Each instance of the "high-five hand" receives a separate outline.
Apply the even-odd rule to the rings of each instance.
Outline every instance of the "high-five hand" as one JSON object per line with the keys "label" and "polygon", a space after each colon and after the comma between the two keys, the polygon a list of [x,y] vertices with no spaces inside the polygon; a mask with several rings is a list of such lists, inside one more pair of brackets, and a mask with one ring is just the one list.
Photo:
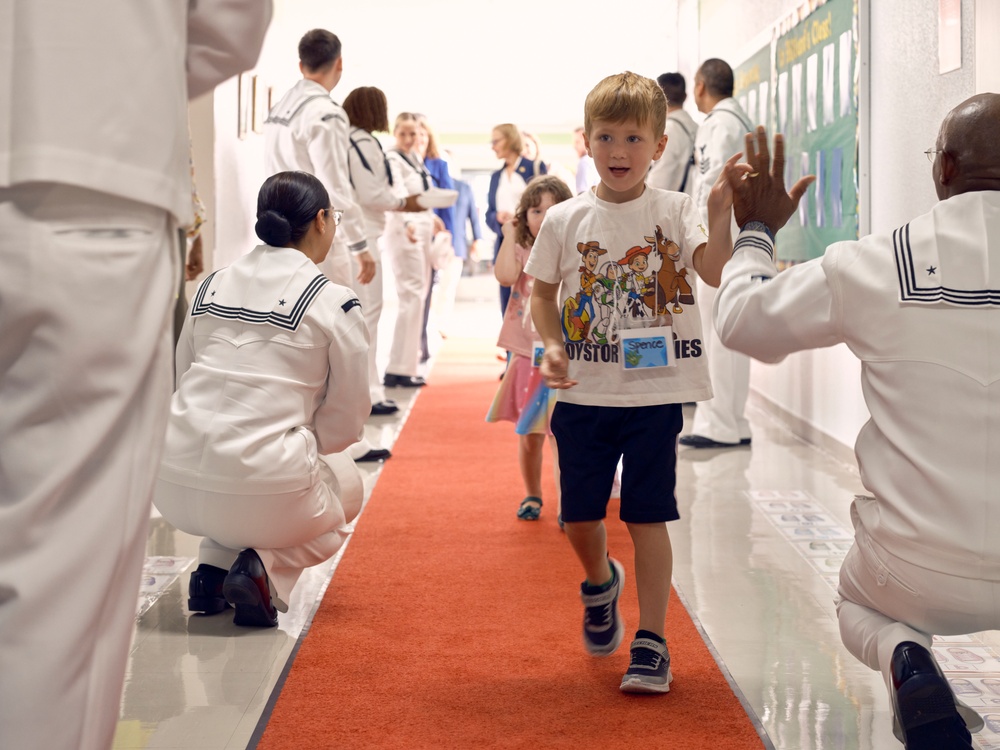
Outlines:
{"label": "high-five hand", "polygon": [[722,170],[732,190],[734,215],[737,225],[741,227],[749,221],[759,221],[765,224],[773,235],[782,227],[796,210],[799,202],[810,184],[816,179],[815,175],[808,175],[801,178],[786,192],[783,173],[785,164],[783,136],[779,133],[774,135],[774,156],[772,165],[765,127],[759,126],[755,134],[748,133],[745,140],[747,161],[743,163],[736,163],[735,159],[730,159]]}

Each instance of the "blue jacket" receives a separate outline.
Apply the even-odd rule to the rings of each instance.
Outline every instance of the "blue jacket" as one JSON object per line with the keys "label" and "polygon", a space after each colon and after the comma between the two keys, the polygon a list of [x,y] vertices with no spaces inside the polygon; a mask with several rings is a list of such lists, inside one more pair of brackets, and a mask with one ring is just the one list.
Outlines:
{"label": "blue jacket", "polygon": [[[447,189],[454,189],[453,179],[450,175],[447,162],[439,158],[425,158],[424,164],[436,187]],[[446,207],[448,208],[434,209],[434,213],[441,218],[447,230],[454,235],[454,207]]]}
{"label": "blue jacket", "polygon": [[[488,206],[485,219],[488,226],[496,235],[495,256],[498,252],[502,239],[502,228],[496,218],[496,195],[501,174],[506,167],[502,167],[491,175],[488,197]],[[534,162],[521,157],[516,166],[516,171],[527,184],[535,175]],[[539,174],[547,174],[547,168],[543,162],[539,162]]]}
{"label": "blue jacket", "polygon": [[479,213],[471,186],[462,179],[453,179],[454,185],[459,193],[454,209],[455,231],[452,238],[455,255],[463,259],[468,257],[468,225],[471,224],[472,236],[475,241],[483,238],[479,218]]}

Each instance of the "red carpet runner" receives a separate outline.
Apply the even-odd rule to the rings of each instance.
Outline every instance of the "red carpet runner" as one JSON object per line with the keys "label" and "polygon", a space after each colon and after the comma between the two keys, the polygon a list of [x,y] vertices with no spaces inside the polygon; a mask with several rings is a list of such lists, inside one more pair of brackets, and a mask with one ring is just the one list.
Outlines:
{"label": "red carpet runner", "polygon": [[627,568],[622,608],[627,628],[625,643],[614,656],[597,660],[585,654],[581,641],[580,569],[563,534],[558,530],[551,472],[546,464],[546,502],[540,522],[519,522],[514,515],[523,493],[517,466],[517,441],[512,425],[484,423],[501,366],[483,343],[451,340],[442,353],[405,426],[295,660],[259,745],[260,750],[305,750],[315,748],[533,748],[618,748],[725,749],[762,748],[762,743],[677,596],[671,598],[666,632],[676,677],[669,695],[629,696],[618,690],[638,616],[630,540],[614,506],[609,513],[609,548]]}

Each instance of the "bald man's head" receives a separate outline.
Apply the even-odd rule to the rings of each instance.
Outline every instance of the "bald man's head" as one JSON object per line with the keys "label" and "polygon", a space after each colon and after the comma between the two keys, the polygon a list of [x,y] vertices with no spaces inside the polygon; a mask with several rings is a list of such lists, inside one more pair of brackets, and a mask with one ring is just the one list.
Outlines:
{"label": "bald man's head", "polygon": [[937,148],[940,152],[935,162],[934,174],[938,196],[942,199],[963,193],[982,190],[1000,190],[1000,94],[986,93],[971,97],[954,108],[943,120],[938,136]]}

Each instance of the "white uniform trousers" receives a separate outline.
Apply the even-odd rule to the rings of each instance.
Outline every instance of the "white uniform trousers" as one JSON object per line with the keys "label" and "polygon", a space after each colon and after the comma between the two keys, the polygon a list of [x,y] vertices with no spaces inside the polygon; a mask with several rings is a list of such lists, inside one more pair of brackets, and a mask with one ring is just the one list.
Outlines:
{"label": "white uniform trousers", "polygon": [[720,442],[735,443],[751,437],[749,422],[744,415],[749,392],[750,357],[726,348],[721,342],[714,326],[712,313],[717,290],[697,278],[697,300],[701,316],[705,349],[714,398],[699,402],[695,411],[691,433]]}
{"label": "white uniform trousers", "polygon": [[385,390],[377,366],[377,351],[378,327],[383,308],[384,286],[385,281],[378,237],[368,237],[368,249],[375,261],[375,275],[369,284],[362,284],[356,280],[361,266],[352,259],[352,277],[351,287],[361,303],[363,315],[368,328],[370,342],[368,360],[368,370],[370,395],[373,405],[386,400]]}
{"label": "white uniform trousers", "polygon": [[160,480],[156,484],[156,506],[166,520],[182,531],[204,538],[200,546],[199,562],[228,570],[243,549],[252,548],[259,554],[270,580],[274,606],[281,612],[287,611],[291,592],[303,569],[327,561],[339,550],[350,535],[347,525],[359,515],[364,497],[363,480],[352,459],[341,453],[320,457],[318,480],[308,489],[290,493],[257,495],[214,492],[185,487]]}
{"label": "white uniform trousers", "polygon": [[112,745],[137,606],[140,575],[146,545],[152,483],[160,460],[172,384],[172,312],[180,270],[177,224],[163,209],[76,187],[41,182],[35,185],[0,189],[0,747],[57,750],[106,750]]}
{"label": "white uniform trousers", "polygon": [[[387,371],[395,375],[414,376],[418,374],[421,352],[421,336],[424,318],[424,305],[429,291],[432,271],[430,250],[433,228],[433,216],[430,212],[401,214],[393,212],[387,215],[386,231],[383,237],[383,248],[392,266],[397,291],[398,307]],[[417,242],[409,242],[404,222],[412,222],[417,235]]]}
{"label": "white uniform trousers", "polygon": [[[350,287],[358,297],[369,333],[368,374],[370,397],[373,405],[386,400],[386,394],[377,366],[377,350],[378,326],[383,307],[384,276],[380,250],[377,237],[369,237],[367,247],[375,262],[375,275],[368,284],[361,284],[357,278],[360,271],[360,264],[351,255],[351,282]],[[346,453],[355,460],[378,448],[364,435],[359,441],[348,448]]]}
{"label": "white uniform trousers", "polygon": [[[852,506],[855,529],[855,541],[841,568],[837,609],[842,642],[854,656],[873,670],[881,671],[891,698],[891,657],[897,645],[904,641],[913,641],[930,650],[933,635],[954,635],[1000,629],[1000,582],[953,576],[922,567],[895,557],[870,537]],[[959,709],[972,733],[982,728],[983,720],[974,710],[959,702]]]}

